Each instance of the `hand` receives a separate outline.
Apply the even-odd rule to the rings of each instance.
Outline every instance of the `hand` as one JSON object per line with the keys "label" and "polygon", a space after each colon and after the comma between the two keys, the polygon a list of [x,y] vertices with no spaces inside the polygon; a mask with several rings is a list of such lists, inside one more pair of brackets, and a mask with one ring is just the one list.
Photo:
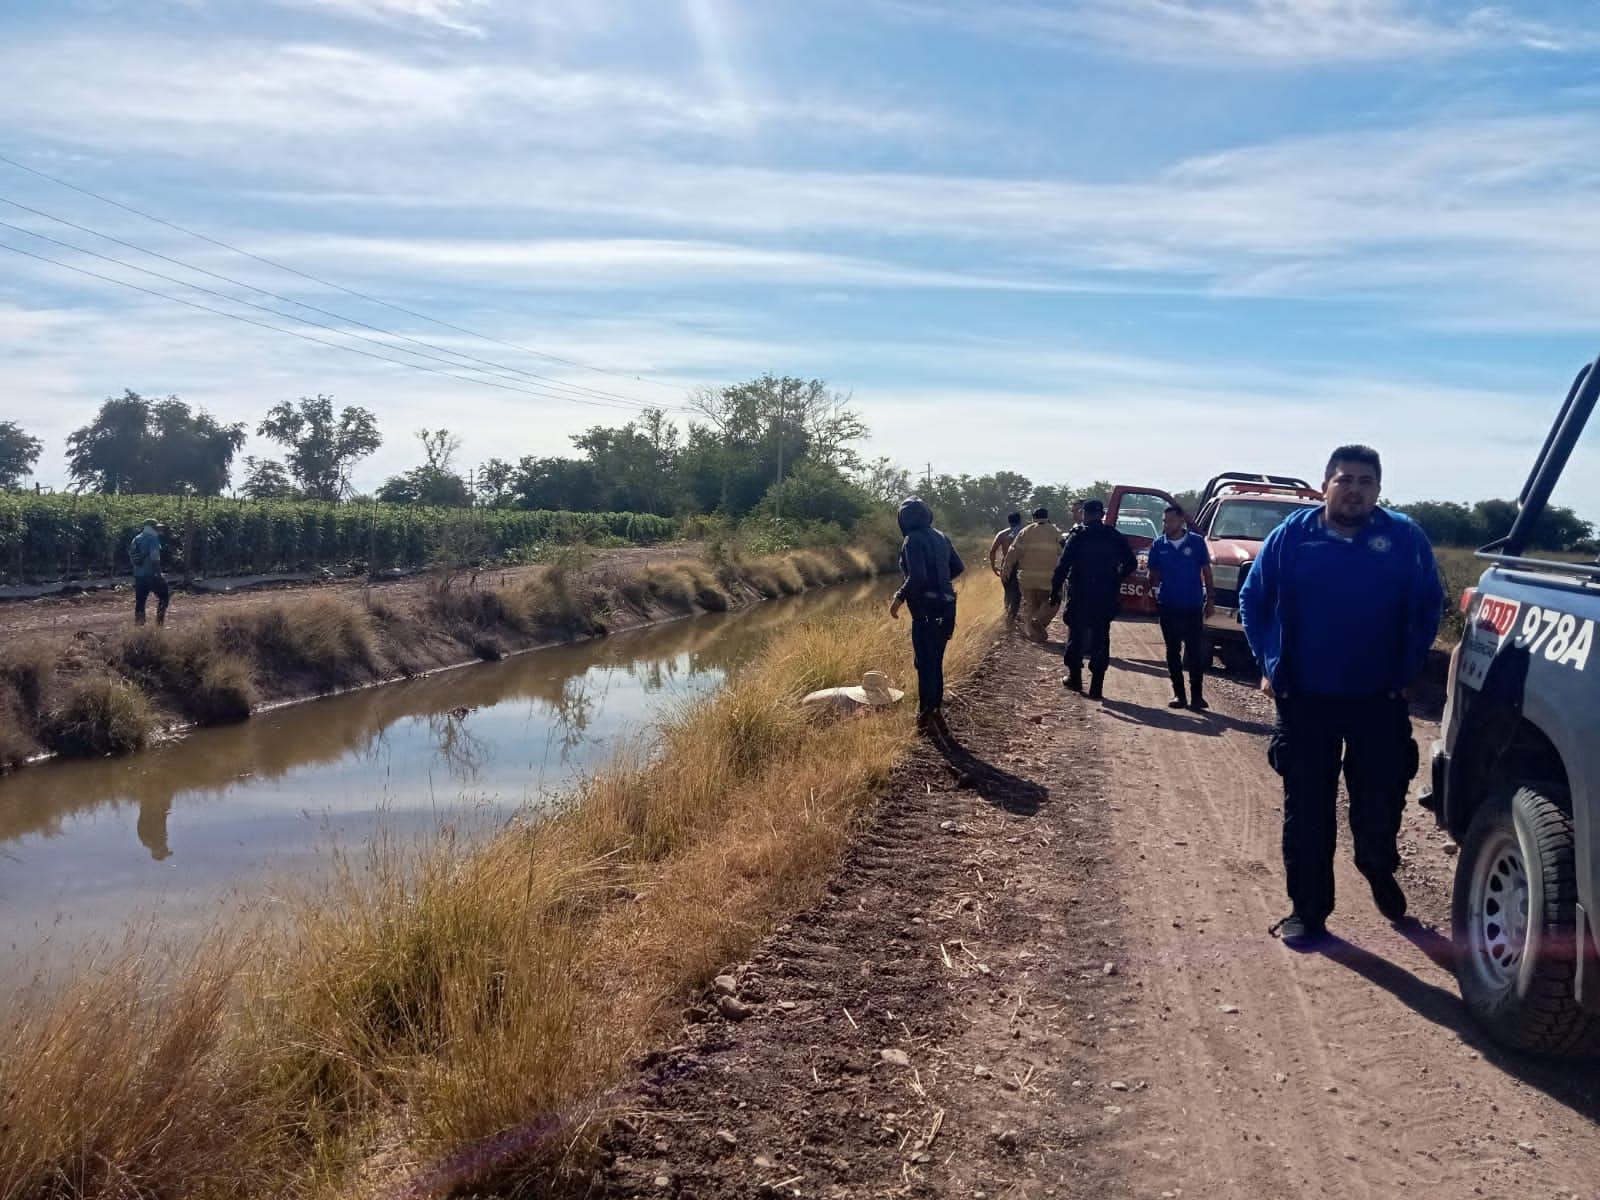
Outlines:
{"label": "hand", "polygon": [[1203,614],[1205,618],[1210,619],[1215,615],[1215,606],[1213,602],[1208,599],[1204,607]]}
{"label": "hand", "polygon": [[891,603],[889,611],[892,619],[898,620],[903,606],[903,600],[899,598],[894,598]]}

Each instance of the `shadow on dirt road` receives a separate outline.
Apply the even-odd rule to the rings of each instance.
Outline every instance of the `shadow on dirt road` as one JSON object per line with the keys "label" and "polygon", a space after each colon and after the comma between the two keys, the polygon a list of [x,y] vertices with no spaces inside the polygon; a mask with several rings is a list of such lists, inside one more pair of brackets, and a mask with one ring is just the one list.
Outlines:
{"label": "shadow on dirt road", "polygon": [[[1387,991],[1420,1016],[1453,1032],[1468,1046],[1505,1073],[1542,1092],[1588,1120],[1600,1120],[1600,1085],[1586,1072],[1574,1071],[1572,1061],[1554,1058],[1546,1059],[1510,1051],[1489,1040],[1471,1019],[1457,993],[1422,979],[1407,969],[1334,935],[1318,951],[1325,957]],[[1443,970],[1452,971],[1454,949],[1451,941],[1436,930],[1411,918],[1396,928]]]}

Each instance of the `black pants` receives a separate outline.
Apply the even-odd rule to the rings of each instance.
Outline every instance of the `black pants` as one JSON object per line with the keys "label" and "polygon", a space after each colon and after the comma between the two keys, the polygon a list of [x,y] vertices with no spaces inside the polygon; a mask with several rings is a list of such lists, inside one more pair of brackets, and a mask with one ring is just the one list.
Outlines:
{"label": "black pants", "polygon": [[942,707],[944,699],[944,654],[954,629],[956,607],[954,603],[920,605],[912,614],[911,634],[919,691],[919,712],[929,712]]}
{"label": "black pants", "polygon": [[1014,570],[1002,576],[1005,611],[1007,622],[1014,622],[1018,615],[1022,601],[1022,591],[1017,572]]}
{"label": "black pants", "polygon": [[1203,608],[1178,608],[1158,607],[1158,619],[1166,650],[1166,661],[1170,672],[1200,672],[1204,670],[1209,658],[1205,644]]}
{"label": "black pants", "polygon": [[1072,613],[1067,621],[1068,635],[1064,650],[1064,661],[1070,672],[1080,673],[1086,656],[1091,675],[1102,676],[1108,668],[1110,653],[1109,644],[1112,615],[1083,617]]}
{"label": "black pants", "polygon": [[162,575],[135,577],[135,620],[137,625],[143,625],[146,620],[147,599],[153,593],[158,599],[156,618],[158,624],[164,624],[170,600],[170,590],[167,582]]}
{"label": "black pants", "polygon": [[1335,907],[1334,856],[1337,833],[1336,790],[1342,766],[1349,797],[1349,815],[1356,867],[1371,880],[1393,875],[1399,864],[1397,842],[1408,786],[1419,765],[1406,700],[1384,696],[1333,697],[1293,692],[1278,701],[1278,720],[1269,743],[1268,758],[1285,783],[1282,846],[1288,894],[1296,913],[1308,921],[1322,922]]}

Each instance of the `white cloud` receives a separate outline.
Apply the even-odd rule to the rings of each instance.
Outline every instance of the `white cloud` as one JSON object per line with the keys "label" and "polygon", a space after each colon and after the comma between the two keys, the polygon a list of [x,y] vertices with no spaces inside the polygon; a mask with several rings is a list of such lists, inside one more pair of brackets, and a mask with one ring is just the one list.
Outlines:
{"label": "white cloud", "polygon": [[472,19],[491,7],[492,0],[273,0],[278,6],[324,12],[334,15],[386,24],[439,29],[482,37],[484,29]]}
{"label": "white cloud", "polygon": [[1045,277],[1033,279],[928,269],[850,256],[707,241],[628,238],[515,241],[329,237],[323,236],[259,243],[253,249],[274,259],[318,265],[318,269],[342,268],[346,273],[397,275],[414,281],[455,277],[483,286],[510,286],[529,291],[553,288],[651,288],[666,284],[743,283],[758,286],[834,286],[1031,291],[1062,291],[1070,286]]}
{"label": "white cloud", "polygon": [[[38,41],[22,38],[0,42],[0,124],[34,135],[124,153],[143,152],[195,162],[283,171],[309,171],[357,158],[438,162],[459,154],[515,158],[537,150],[565,154],[597,145],[654,147],[665,137],[715,140],[746,137],[753,129],[786,130],[800,137],[841,139],[901,137],[922,129],[924,117],[893,106],[840,100],[802,88],[773,96],[721,95],[685,80],[616,67],[576,69],[487,51],[471,56],[428,50],[402,53],[315,42],[69,35]],[[159,64],[161,86],[149,86],[150,64]]]}
{"label": "white cloud", "polygon": [[1141,59],[1216,68],[1250,65],[1273,67],[1437,57],[1516,47],[1544,51],[1578,50],[1595,45],[1594,29],[1556,26],[1490,6],[1461,8],[1450,16],[1435,16],[1437,7],[1398,0],[1069,0],[1060,4],[1017,3],[971,6],[960,0],[885,0],[888,8],[916,18],[952,24],[975,33],[1082,48],[1086,44]]}

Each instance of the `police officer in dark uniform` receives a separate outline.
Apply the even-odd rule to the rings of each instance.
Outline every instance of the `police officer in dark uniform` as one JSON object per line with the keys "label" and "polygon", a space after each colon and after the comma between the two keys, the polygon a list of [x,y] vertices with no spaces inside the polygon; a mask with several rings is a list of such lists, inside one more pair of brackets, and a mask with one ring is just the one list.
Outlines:
{"label": "police officer in dark uniform", "polygon": [[1109,664],[1109,630],[1120,604],[1122,581],[1138,569],[1137,558],[1124,534],[1105,523],[1105,505],[1099,499],[1087,499],[1082,506],[1083,523],[1068,535],[1052,578],[1051,603],[1057,604],[1066,585],[1066,606],[1063,616],[1068,631],[1064,659],[1068,673],[1063,680],[1064,687],[1081,692],[1083,660],[1088,657],[1091,676],[1089,698],[1102,699],[1104,676]]}

